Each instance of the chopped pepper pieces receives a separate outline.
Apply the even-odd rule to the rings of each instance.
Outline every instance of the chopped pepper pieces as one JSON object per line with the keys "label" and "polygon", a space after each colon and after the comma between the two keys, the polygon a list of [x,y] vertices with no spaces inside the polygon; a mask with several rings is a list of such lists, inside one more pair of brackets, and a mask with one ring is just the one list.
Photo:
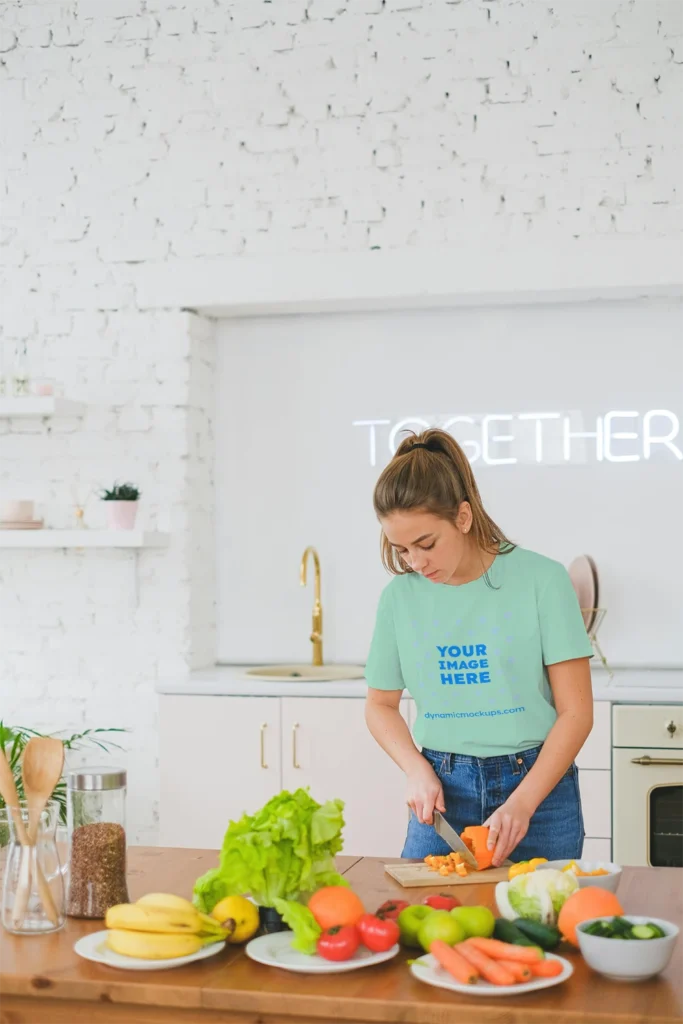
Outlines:
{"label": "chopped pepper pieces", "polygon": [[596,869],[592,871],[583,871],[575,861],[572,861],[562,869],[565,872],[570,872],[579,877],[587,877],[604,876],[610,873],[608,870],[601,868]]}
{"label": "chopped pepper pieces", "polygon": [[423,859],[430,869],[445,877],[452,874],[456,874],[460,877],[465,877],[469,874],[468,866],[462,859],[461,855],[455,851],[447,855],[429,855]]}

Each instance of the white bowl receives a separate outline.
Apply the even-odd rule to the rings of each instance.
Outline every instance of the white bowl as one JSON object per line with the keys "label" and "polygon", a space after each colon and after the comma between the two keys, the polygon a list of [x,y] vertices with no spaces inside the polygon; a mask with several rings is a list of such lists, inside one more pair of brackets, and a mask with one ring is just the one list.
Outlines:
{"label": "white bowl", "polygon": [[648,979],[662,972],[670,961],[680,929],[670,922],[652,917],[625,915],[623,919],[633,924],[653,923],[665,932],[665,937],[645,940],[631,940],[613,939],[591,935],[585,932],[585,927],[599,920],[610,921],[612,916],[596,918],[582,922],[576,929],[581,952],[589,966],[597,972],[613,980],[630,982]]}
{"label": "white bowl", "polygon": [[[591,871],[603,869],[610,873],[606,875],[590,876],[578,876],[571,872],[576,879],[580,888],[591,886],[602,888],[613,893],[617,891],[621,877],[622,869],[619,865],[610,862],[579,859],[575,862],[582,871]],[[572,863],[571,859],[554,860],[538,866],[537,870],[552,869],[563,871],[568,864]]]}

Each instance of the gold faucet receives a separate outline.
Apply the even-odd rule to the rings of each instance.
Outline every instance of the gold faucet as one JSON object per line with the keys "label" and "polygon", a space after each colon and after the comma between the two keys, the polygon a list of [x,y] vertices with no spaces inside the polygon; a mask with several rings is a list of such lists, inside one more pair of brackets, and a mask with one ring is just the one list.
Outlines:
{"label": "gold faucet", "polygon": [[300,584],[305,587],[307,580],[307,562],[309,554],[313,557],[315,573],[315,593],[312,620],[312,629],[310,640],[313,646],[312,665],[317,666],[323,666],[323,647],[321,589],[321,573],[319,556],[315,548],[310,546],[303,553],[300,569]]}

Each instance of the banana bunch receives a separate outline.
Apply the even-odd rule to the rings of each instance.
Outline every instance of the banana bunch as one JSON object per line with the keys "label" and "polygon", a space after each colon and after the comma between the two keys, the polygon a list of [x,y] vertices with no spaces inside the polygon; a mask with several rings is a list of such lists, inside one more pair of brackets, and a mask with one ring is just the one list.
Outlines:
{"label": "banana bunch", "polygon": [[145,896],[133,904],[122,904],[111,907],[106,914],[106,925],[108,930],[107,945],[112,951],[122,955],[143,959],[171,959],[191,955],[199,951],[203,946],[228,939],[231,932],[213,918],[198,911],[191,902],[175,895],[153,893]]}

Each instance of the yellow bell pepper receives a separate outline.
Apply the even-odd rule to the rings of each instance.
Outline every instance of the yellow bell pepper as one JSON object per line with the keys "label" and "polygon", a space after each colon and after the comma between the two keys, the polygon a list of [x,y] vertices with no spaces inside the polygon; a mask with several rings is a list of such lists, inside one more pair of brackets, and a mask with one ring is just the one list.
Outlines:
{"label": "yellow bell pepper", "polygon": [[511,865],[509,869],[508,875],[509,881],[520,875],[534,872],[539,865],[543,863],[547,863],[547,858],[535,858],[529,861],[524,861]]}

